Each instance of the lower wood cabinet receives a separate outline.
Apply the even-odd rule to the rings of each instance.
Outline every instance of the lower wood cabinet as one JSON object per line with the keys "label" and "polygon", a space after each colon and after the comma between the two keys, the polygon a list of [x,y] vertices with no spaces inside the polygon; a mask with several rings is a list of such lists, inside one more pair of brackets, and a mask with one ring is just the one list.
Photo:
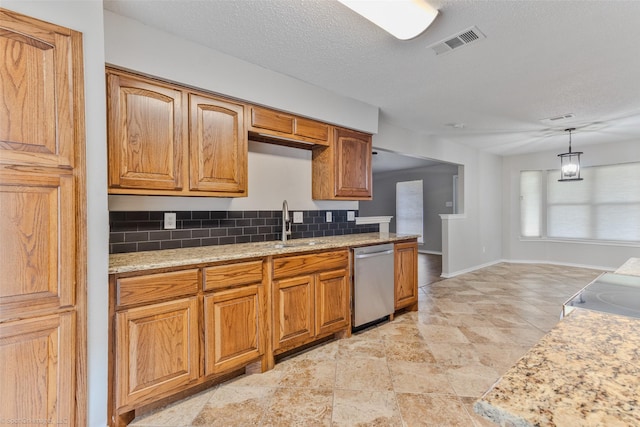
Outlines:
{"label": "lower wood cabinet", "polygon": [[274,278],[273,285],[273,347],[275,355],[317,339],[343,330],[349,333],[350,327],[350,292],[348,266],[348,254],[347,250],[279,258],[274,260],[273,273]]}
{"label": "lower wood cabinet", "polygon": [[418,298],[417,258],[418,252],[417,241],[412,241],[408,242],[395,243],[395,261],[394,265],[395,271],[395,309],[397,310],[402,308],[409,307],[413,310],[417,310]]}
{"label": "lower wood cabinet", "polygon": [[196,380],[199,374],[198,313],[197,296],[177,300],[128,309],[118,312],[115,319],[116,339],[116,405],[121,409],[155,401]]}
{"label": "lower wood cabinet", "polygon": [[219,373],[242,366],[260,357],[264,352],[264,345],[261,330],[264,326],[263,315],[263,285],[251,285],[207,294],[204,298],[204,331],[205,375],[209,375]]}
{"label": "lower wood cabinet", "polygon": [[[4,397],[0,400],[0,423],[23,420],[30,420],[32,425],[38,420],[40,424],[75,425],[74,417],[75,403],[73,398],[75,383],[75,339],[76,329],[75,312],[66,312],[0,324],[0,388]],[[78,420],[76,425],[81,425],[84,421]]]}

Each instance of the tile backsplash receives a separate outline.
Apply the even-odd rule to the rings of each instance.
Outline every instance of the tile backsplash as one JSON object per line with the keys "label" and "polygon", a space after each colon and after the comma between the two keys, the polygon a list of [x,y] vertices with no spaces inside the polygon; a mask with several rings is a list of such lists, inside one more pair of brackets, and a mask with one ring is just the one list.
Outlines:
{"label": "tile backsplash", "polygon": [[[273,241],[281,238],[282,218],[282,211],[176,211],[176,230],[164,230],[164,211],[109,212],[110,231],[109,253],[137,252],[153,250],[266,241]],[[347,221],[347,210],[315,210],[303,212],[303,223],[291,225],[292,234],[290,238],[308,238],[374,232],[378,232],[378,224],[356,225],[354,221]],[[326,212],[332,212],[332,222],[326,222]]]}

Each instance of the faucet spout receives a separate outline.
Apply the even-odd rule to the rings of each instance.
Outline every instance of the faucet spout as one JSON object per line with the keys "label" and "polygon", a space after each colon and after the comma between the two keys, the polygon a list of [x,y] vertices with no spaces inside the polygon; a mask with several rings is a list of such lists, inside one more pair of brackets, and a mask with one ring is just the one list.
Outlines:
{"label": "faucet spout", "polygon": [[282,209],[282,237],[281,239],[283,244],[286,243],[288,235],[291,235],[291,222],[289,213],[288,204],[287,200],[284,199]]}

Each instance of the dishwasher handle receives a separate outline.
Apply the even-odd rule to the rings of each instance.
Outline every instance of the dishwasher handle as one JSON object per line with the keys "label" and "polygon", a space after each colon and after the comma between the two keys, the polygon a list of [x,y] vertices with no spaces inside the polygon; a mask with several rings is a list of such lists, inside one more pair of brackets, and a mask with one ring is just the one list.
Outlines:
{"label": "dishwasher handle", "polygon": [[359,254],[354,257],[357,259],[362,259],[392,254],[394,253],[394,249],[390,249],[390,250],[378,252],[369,253],[363,254]]}

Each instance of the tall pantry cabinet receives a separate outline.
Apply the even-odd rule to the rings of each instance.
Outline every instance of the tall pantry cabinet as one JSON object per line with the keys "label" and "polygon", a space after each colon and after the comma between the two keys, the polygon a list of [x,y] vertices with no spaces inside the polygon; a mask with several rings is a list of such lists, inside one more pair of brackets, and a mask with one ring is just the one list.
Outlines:
{"label": "tall pantry cabinet", "polygon": [[82,39],[80,33],[0,8],[0,391],[0,420],[9,424],[77,426],[86,424],[86,262],[84,114]]}

